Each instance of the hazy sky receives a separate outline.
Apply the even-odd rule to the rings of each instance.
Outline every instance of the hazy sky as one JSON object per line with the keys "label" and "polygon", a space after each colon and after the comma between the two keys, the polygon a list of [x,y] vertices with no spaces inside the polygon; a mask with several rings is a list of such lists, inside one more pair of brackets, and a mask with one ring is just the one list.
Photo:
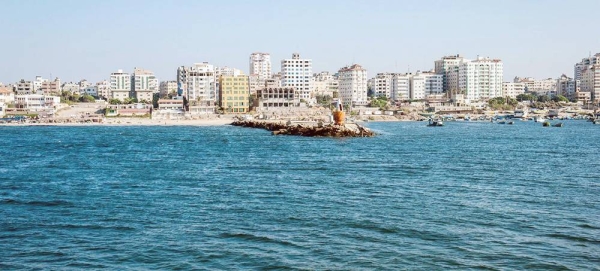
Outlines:
{"label": "hazy sky", "polygon": [[159,80],[175,80],[177,67],[205,61],[215,65],[239,68],[247,73],[249,54],[256,51],[271,53],[273,72],[279,71],[281,58],[290,58],[293,52],[299,52],[301,57],[313,59],[313,71],[337,71],[340,67],[354,63],[362,64],[372,77],[378,72],[402,72],[433,69],[435,60],[443,56],[460,53],[466,57],[486,56],[503,59],[505,80],[510,80],[515,76],[529,76],[539,78],[557,77],[564,73],[572,77],[574,64],[590,53],[600,52],[600,1],[508,0],[379,1],[325,0],[316,1],[258,0],[238,1],[194,0],[190,1],[76,0],[0,0],[0,32],[3,38],[0,44],[0,82],[13,83],[23,78],[31,81],[37,75],[58,77],[64,81],[77,81],[84,78],[94,82],[108,78],[110,73],[119,69],[131,72],[135,66],[154,71]]}

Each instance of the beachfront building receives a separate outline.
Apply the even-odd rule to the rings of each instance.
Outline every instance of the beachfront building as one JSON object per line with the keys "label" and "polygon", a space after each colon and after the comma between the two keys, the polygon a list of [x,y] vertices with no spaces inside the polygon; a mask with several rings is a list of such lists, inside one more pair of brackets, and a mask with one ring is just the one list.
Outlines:
{"label": "beachfront building", "polygon": [[266,111],[276,109],[289,108],[298,107],[300,103],[300,99],[296,90],[292,87],[282,87],[280,88],[266,88],[258,90],[257,97],[257,102],[256,106],[258,111]]}
{"label": "beachfront building", "polygon": [[132,92],[131,96],[135,98],[138,102],[148,103],[152,103],[153,98],[153,94],[158,92],[158,82],[153,72],[139,68],[135,68],[131,80]]}
{"label": "beachfront building", "polygon": [[368,104],[367,99],[367,90],[368,92],[367,83],[368,79],[367,74],[367,70],[357,64],[352,65],[341,68],[338,72],[339,88],[339,96],[342,100],[342,103],[347,106],[365,106]]}
{"label": "beachfront building", "polygon": [[244,75],[230,76],[225,76],[223,75],[219,77],[219,98],[220,106],[223,110],[224,113],[247,113],[249,110],[249,81],[248,76]]}
{"label": "beachfront building", "polygon": [[[466,60],[458,54],[457,55],[445,56],[440,59],[434,62],[435,67],[434,69],[436,74],[442,75],[443,85],[443,91],[446,92],[453,90],[455,91],[458,90],[458,82],[457,77],[460,64]],[[454,77],[449,76],[451,72],[455,73]]]}
{"label": "beachfront building", "polygon": [[109,99],[110,95],[110,83],[106,80],[104,80],[96,83],[96,87],[98,98],[105,99],[105,100]]}
{"label": "beachfront building", "polygon": [[29,94],[27,95],[16,95],[14,99],[15,99],[15,108],[20,109],[24,109],[30,111],[41,111],[50,110],[54,112],[59,107],[60,103],[60,96],[48,96],[37,94]]}
{"label": "beachfront building", "polygon": [[120,69],[116,72],[111,73],[110,78],[110,99],[116,99],[122,101],[126,99],[130,98],[131,86],[131,77],[129,73],[122,72],[124,71]]}
{"label": "beachfront building", "polygon": [[11,86],[0,86],[0,102],[1,102],[7,105],[10,104],[14,103],[15,96],[13,91],[13,87]]}
{"label": "beachfront building", "polygon": [[581,70],[580,83],[580,92],[585,92],[590,93],[591,101],[594,103],[600,103],[600,64],[596,64],[585,67]]}
{"label": "beachfront building", "polygon": [[576,81],[572,78],[569,77],[564,74],[559,78],[557,79],[556,84],[556,93],[557,95],[561,95],[570,99],[575,99],[575,93],[578,91],[576,87],[577,87]]}
{"label": "beachfront building", "polygon": [[190,67],[186,67],[182,66],[177,69],[177,81],[182,90],[182,95],[189,103],[186,109],[191,115],[210,114],[215,113],[217,97],[215,70],[213,65],[204,62],[202,63],[196,63]]}
{"label": "beachfront building", "polygon": [[333,97],[333,92],[337,92],[339,87],[339,82],[336,75],[333,75],[326,71],[324,71],[313,75],[313,85],[314,95],[329,96]]}
{"label": "beachfront building", "polygon": [[503,97],[515,98],[519,95],[525,93],[525,84],[521,82],[503,82],[502,87],[502,88]]}
{"label": "beachfront building", "polygon": [[271,61],[270,54],[258,52],[255,52],[250,55],[249,62],[249,70],[251,75],[257,75],[259,80],[264,82],[267,79],[271,77],[272,71]]}
{"label": "beachfront building", "polygon": [[600,64],[600,53],[598,53],[585,58],[584,58],[579,62],[574,65],[574,78],[572,78],[576,81],[582,79],[582,71],[591,65],[593,65]]}
{"label": "beachfront building", "polygon": [[391,84],[391,92],[390,96],[393,101],[405,101],[410,99],[411,87],[411,74],[406,74],[396,73],[392,75]]}
{"label": "beachfront building", "polygon": [[43,82],[42,83],[40,87],[39,92],[44,95],[59,95],[61,92],[61,82],[59,78],[56,78],[52,81],[47,80]]}
{"label": "beachfront building", "polygon": [[454,77],[458,82],[458,90],[464,93],[467,100],[474,101],[484,101],[496,97],[502,97],[503,69],[503,62],[499,59],[494,59],[479,57],[475,60],[468,61],[464,59],[459,66],[458,72],[452,71],[448,72],[448,77]]}
{"label": "beachfront building", "polygon": [[422,100],[426,98],[430,95],[438,95],[443,93],[443,74],[437,74],[432,71],[426,72],[417,71],[415,74],[410,74],[410,89],[409,98],[413,100]]}
{"label": "beachfront building", "polygon": [[392,94],[392,81],[394,74],[392,73],[379,73],[372,79],[372,83],[371,87],[373,91],[375,97],[382,97],[391,98]]}
{"label": "beachfront building", "polygon": [[[293,87],[297,92],[300,99],[305,101],[310,104],[314,102],[314,98],[312,94],[313,89],[311,84],[312,80],[312,59],[301,59],[299,53],[294,53],[291,59],[285,59],[281,61],[282,87],[287,88]],[[365,80],[365,88],[366,86],[366,78]]]}
{"label": "beachfront building", "polygon": [[173,96],[177,96],[177,81],[161,81],[159,87],[159,93],[160,97],[166,97],[169,95]]}
{"label": "beachfront building", "polygon": [[556,93],[556,86],[557,82],[556,79],[549,78],[545,79],[535,79],[531,77],[515,77],[513,80],[514,83],[522,83],[524,86],[526,92],[535,93],[539,95],[552,95]]}
{"label": "beachfront building", "polygon": [[16,85],[16,91],[17,95],[24,95],[35,94],[34,86],[33,85],[32,81],[26,81],[23,79],[21,79]]}

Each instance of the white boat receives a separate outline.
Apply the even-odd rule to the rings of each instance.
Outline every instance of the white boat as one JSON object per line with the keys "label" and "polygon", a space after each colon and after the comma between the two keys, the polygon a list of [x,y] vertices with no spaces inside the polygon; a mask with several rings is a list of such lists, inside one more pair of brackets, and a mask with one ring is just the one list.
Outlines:
{"label": "white boat", "polygon": [[534,121],[537,122],[543,122],[545,121],[544,117],[540,116],[536,116],[535,118],[534,116]]}
{"label": "white boat", "polygon": [[527,118],[527,112],[524,110],[520,109],[516,109],[514,112],[514,118]]}

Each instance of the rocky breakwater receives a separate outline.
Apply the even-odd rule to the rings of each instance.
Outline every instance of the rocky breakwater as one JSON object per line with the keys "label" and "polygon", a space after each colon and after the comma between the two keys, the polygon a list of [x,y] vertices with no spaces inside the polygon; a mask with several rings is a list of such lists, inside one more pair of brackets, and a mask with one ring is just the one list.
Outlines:
{"label": "rocky breakwater", "polygon": [[292,135],[314,137],[371,137],[376,136],[374,132],[357,124],[336,125],[332,124],[325,125],[311,124],[287,124],[279,122],[274,122],[250,120],[239,120],[234,122],[230,125],[245,127],[265,129],[271,131],[273,135]]}

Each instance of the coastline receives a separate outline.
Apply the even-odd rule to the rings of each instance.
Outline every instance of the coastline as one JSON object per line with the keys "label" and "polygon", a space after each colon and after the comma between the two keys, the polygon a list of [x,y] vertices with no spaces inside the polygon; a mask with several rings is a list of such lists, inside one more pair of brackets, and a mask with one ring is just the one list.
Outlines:
{"label": "coastline", "polygon": [[0,124],[0,126],[78,126],[150,126],[222,126],[231,124],[234,120],[229,118],[202,119],[188,120],[157,120],[141,118],[121,118],[117,119],[108,119],[103,122],[96,122],[80,123],[76,122],[64,123],[6,123]]}

